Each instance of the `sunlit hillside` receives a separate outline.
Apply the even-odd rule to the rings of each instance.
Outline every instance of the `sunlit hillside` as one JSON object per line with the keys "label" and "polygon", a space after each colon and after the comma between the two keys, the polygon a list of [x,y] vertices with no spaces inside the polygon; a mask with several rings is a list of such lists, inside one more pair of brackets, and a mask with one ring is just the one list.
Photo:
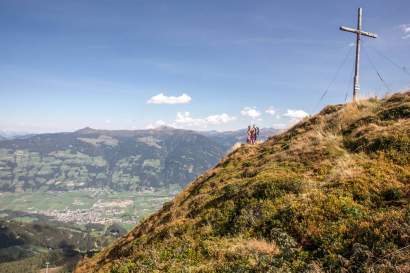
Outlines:
{"label": "sunlit hillside", "polygon": [[384,99],[373,98],[353,104],[328,106],[318,114],[302,121],[289,130],[255,146],[244,145],[225,157],[218,165],[206,172],[189,185],[172,201],[165,204],[162,209],[138,225],[127,235],[93,258],[82,261],[75,273],[98,272],[298,272],[410,272],[410,266],[410,183],[410,92],[400,93]]}

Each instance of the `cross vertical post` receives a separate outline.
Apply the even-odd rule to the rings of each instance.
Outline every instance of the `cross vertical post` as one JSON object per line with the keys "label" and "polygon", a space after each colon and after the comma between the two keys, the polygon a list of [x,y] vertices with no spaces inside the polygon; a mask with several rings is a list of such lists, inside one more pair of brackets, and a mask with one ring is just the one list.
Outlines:
{"label": "cross vertical post", "polygon": [[360,45],[361,37],[360,33],[362,26],[362,8],[358,8],[358,15],[357,28],[358,32],[356,35],[356,52],[355,67],[355,71],[353,87],[353,101],[357,101],[356,100],[357,95],[360,90],[359,78],[360,68]]}
{"label": "cross vertical post", "polygon": [[353,102],[355,102],[357,98],[358,94],[360,90],[360,84],[359,80],[360,70],[360,49],[361,37],[362,35],[373,38],[377,38],[377,34],[372,33],[368,32],[362,31],[362,8],[358,8],[357,29],[354,29],[342,26],[341,25],[340,30],[355,33],[356,35],[356,48],[355,69],[355,73],[353,81]]}

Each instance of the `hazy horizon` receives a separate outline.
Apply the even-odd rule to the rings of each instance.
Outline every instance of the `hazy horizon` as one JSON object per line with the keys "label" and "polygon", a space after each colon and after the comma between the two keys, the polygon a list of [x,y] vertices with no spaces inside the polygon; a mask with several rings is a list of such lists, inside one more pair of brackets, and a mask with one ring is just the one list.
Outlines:
{"label": "hazy horizon", "polygon": [[[78,128],[73,130],[63,131],[46,131],[40,132],[20,131],[16,131],[0,130],[0,136],[7,137],[21,136],[34,134],[43,134],[66,133],[73,133],[85,129],[100,131],[138,131],[159,130],[167,128],[178,130],[184,130],[198,132],[217,132],[219,133],[234,132],[242,130],[246,130],[246,127],[231,130],[227,129],[228,130],[218,129],[190,129],[178,128],[166,125],[156,127],[152,128],[126,129],[128,128],[120,129],[107,129],[88,127]],[[282,130],[287,128],[262,127],[259,128],[262,130]]]}

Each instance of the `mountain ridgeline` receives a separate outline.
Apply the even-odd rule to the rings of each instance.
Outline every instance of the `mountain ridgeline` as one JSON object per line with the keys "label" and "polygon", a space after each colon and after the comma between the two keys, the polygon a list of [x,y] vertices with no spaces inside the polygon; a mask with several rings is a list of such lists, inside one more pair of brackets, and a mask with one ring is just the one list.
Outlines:
{"label": "mountain ridgeline", "polygon": [[200,176],[160,210],[138,225],[124,237],[92,258],[84,260],[76,269],[75,273],[108,272],[112,273],[149,272],[357,272],[410,272],[410,92],[396,94],[384,99],[369,99],[353,104],[328,106],[318,114],[299,123],[289,130],[257,145],[245,145],[233,151],[214,167]]}
{"label": "mountain ridgeline", "polygon": [[[144,188],[169,186],[174,184],[184,186],[202,172],[215,165],[222,156],[237,142],[245,140],[245,133],[241,131],[232,132],[227,136],[223,133],[214,132],[210,133],[202,133],[164,127],[151,130],[120,131],[98,130],[86,128],[70,133],[41,134],[0,141],[0,191],[37,191],[56,190],[61,191],[88,188],[95,188],[108,187],[115,190],[143,190]],[[267,129],[262,131],[264,137],[276,131]]]}

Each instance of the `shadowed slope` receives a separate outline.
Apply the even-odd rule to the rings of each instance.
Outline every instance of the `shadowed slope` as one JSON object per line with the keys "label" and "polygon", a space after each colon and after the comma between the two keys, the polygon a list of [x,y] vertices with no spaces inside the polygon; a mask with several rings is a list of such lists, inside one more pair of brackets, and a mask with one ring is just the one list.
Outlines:
{"label": "shadowed slope", "polygon": [[327,106],[318,114],[301,122],[286,132],[255,146],[243,146],[230,154],[215,167],[199,177],[171,202],[164,204],[163,208],[140,224],[126,236],[93,258],[84,261],[75,272],[301,272],[341,271],[343,268],[352,272],[405,272],[409,271],[410,217],[409,199],[410,195],[410,92],[382,100],[370,99],[357,104]]}

